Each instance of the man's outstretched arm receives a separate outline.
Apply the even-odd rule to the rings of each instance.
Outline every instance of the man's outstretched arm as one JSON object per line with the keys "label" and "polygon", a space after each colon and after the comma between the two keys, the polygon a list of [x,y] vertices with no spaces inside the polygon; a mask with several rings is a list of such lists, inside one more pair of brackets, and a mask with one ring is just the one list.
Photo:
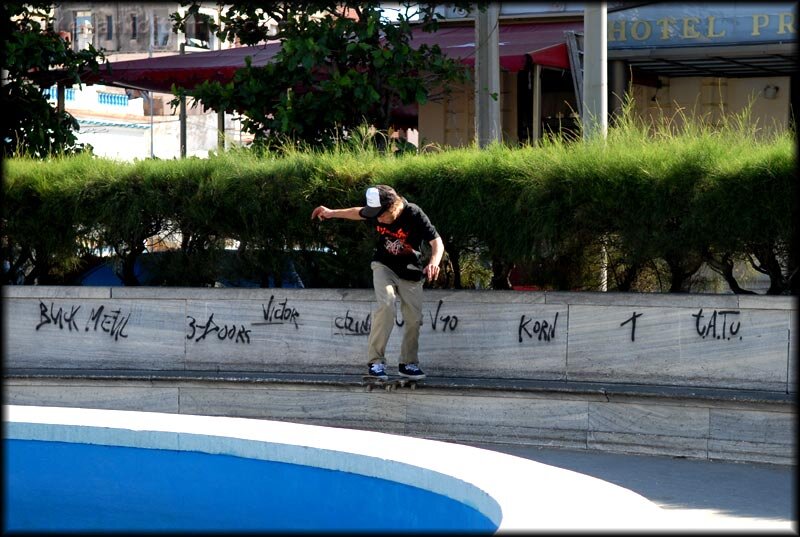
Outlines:
{"label": "man's outstretched arm", "polygon": [[362,207],[354,207],[339,209],[330,209],[324,206],[317,206],[312,212],[311,219],[325,220],[335,218],[351,220],[364,220],[364,218],[360,216],[359,212]]}

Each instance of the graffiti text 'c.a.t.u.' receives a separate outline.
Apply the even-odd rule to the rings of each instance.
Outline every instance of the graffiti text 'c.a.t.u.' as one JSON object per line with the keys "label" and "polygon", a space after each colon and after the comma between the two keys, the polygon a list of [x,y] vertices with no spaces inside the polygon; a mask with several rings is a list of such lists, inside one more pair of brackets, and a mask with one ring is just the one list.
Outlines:
{"label": "graffiti text 'c.a.t.u.'", "polygon": [[[734,322],[733,317],[739,315],[740,311],[730,310],[715,310],[710,316],[707,323],[703,324],[703,309],[701,308],[698,313],[691,315],[696,318],[695,327],[698,335],[704,339],[707,337],[718,340],[730,340],[736,337],[741,328],[741,321]],[[738,340],[743,338],[739,335]],[[729,323],[729,315],[731,317]]]}

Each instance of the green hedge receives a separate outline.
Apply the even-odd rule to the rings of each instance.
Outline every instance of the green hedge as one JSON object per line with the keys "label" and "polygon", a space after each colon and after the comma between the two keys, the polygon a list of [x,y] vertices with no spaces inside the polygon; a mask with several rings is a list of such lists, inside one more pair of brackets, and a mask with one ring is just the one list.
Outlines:
{"label": "green hedge", "polygon": [[[451,149],[433,153],[390,156],[367,148],[334,150],[330,152],[296,151],[258,156],[246,150],[199,159],[123,163],[81,155],[43,161],[17,158],[4,161],[3,253],[5,282],[67,284],[75,273],[96,262],[98,248],[114,252],[126,285],[138,284],[132,268],[150,236],[171,234],[181,246],[162,258],[157,284],[204,286],[224,278],[246,277],[267,286],[269,276],[277,277],[290,259],[308,287],[370,287],[368,261],[372,248],[371,231],[362,223],[346,221],[311,222],[310,213],[317,204],[335,207],[362,205],[364,188],[373,183],[387,183],[424,208],[444,238],[452,278],[440,286],[473,286],[474,280],[465,281],[462,267],[468,259],[494,271],[493,287],[504,288],[511,266],[531,284],[547,289],[597,289],[601,256],[607,256],[610,290],[686,291],[701,262],[725,272],[733,260],[751,259],[773,279],[770,293],[785,293],[794,287],[789,275],[798,267],[795,245],[796,156],[794,134],[786,133],[766,139],[735,130],[667,136],[626,128],[610,131],[607,139],[573,142],[550,140],[537,147],[510,148],[498,145],[485,149]],[[726,273],[732,290],[743,292],[732,275]],[[234,240],[239,242],[235,254],[225,253]]]}

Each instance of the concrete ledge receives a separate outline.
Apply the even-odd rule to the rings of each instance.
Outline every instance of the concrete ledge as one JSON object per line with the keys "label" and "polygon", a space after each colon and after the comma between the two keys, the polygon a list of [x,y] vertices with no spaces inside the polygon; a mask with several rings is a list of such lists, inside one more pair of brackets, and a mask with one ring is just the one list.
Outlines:
{"label": "concrete ledge", "polygon": [[[497,524],[499,533],[535,530],[629,530],[648,531],[678,528],[668,513],[634,492],[589,476],[505,454],[472,447],[378,433],[259,420],[84,409],[5,406],[3,410],[5,438],[46,440],[165,449],[189,450],[308,465],[387,479],[442,494],[476,508]],[[414,453],[413,464],[407,462],[409,453]]]}
{"label": "concrete ledge", "polygon": [[[424,380],[423,385],[431,388],[460,390],[482,390],[506,392],[531,392],[545,394],[566,394],[597,395],[599,400],[603,398],[607,401],[623,397],[654,397],[668,399],[690,399],[773,404],[796,404],[798,395],[766,391],[639,385],[633,384],[527,380],[519,379],[495,379],[460,377],[432,377]],[[216,381],[236,383],[314,384],[338,386],[363,386],[362,374],[314,374],[241,372],[221,373],[202,371],[172,370],[121,370],[11,369],[7,368],[4,373],[5,379],[55,379],[181,381]]]}
{"label": "concrete ledge", "polygon": [[215,379],[177,374],[174,378],[147,374],[118,377],[6,377],[4,401],[10,404],[100,408],[267,419],[368,430],[448,441],[508,444],[623,453],[656,454],[704,459],[795,464],[796,403],[792,397],[776,400],[773,394],[721,397],[718,393],[695,397],[689,392],[604,393],[593,389],[556,390],[526,386],[515,390],[430,380],[416,390],[367,392],[357,379],[319,378],[305,381],[284,376],[277,380],[266,377]]}
{"label": "concrete ledge", "polygon": [[[798,296],[713,294],[581,292],[547,291],[441,290],[427,289],[424,294],[433,301],[443,300],[450,301],[506,304],[511,303],[535,303],[608,306],[618,305],[635,306],[700,307],[798,310]],[[306,300],[373,301],[374,295],[372,289],[325,289],[259,288],[213,288],[157,287],[28,286],[18,285],[7,285],[2,287],[2,296],[12,298],[82,298],[179,299],[263,300],[272,295],[279,294]]]}
{"label": "concrete ledge", "polygon": [[50,286],[4,285],[2,288],[2,296],[5,298],[82,298],[105,299],[111,298],[111,294],[112,288],[106,287],[76,286]]}

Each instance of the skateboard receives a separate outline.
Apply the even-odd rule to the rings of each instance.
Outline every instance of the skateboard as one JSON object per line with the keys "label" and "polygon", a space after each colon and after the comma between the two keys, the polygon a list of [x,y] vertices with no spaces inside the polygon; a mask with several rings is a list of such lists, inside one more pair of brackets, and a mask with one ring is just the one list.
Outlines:
{"label": "skateboard", "polygon": [[391,391],[398,388],[407,387],[412,390],[416,389],[418,383],[425,379],[414,379],[403,377],[385,380],[369,375],[363,375],[362,378],[367,387],[367,391],[371,391],[376,388],[382,387],[387,391]]}

